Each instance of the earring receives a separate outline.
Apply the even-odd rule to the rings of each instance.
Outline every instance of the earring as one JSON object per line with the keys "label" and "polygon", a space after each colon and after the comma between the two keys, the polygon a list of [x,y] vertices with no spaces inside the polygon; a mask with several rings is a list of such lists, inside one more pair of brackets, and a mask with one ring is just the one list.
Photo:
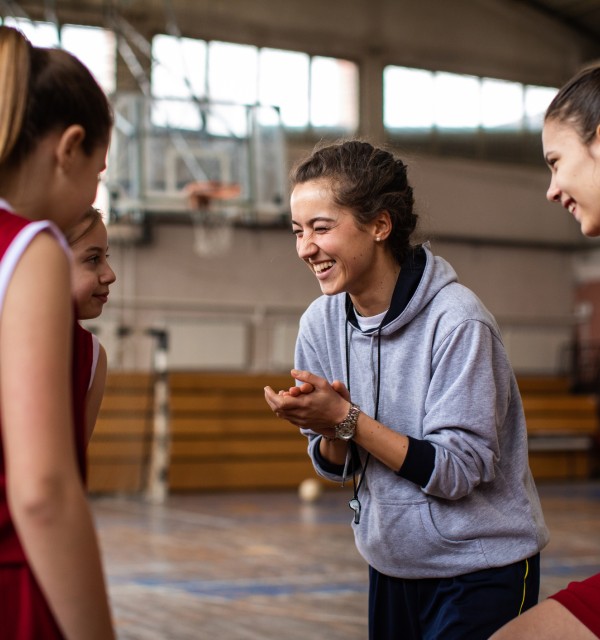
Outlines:
{"label": "earring", "polygon": [[381,238],[380,237],[376,237],[375,240],[376,242],[380,242],[381,240]]}

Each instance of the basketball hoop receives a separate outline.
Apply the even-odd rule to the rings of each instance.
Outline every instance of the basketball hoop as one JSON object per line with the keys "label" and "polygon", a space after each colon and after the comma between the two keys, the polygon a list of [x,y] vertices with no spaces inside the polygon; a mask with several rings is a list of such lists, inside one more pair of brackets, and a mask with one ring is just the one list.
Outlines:
{"label": "basketball hoop", "polygon": [[239,184],[225,185],[216,181],[200,181],[190,183],[185,187],[193,230],[194,238],[194,252],[201,257],[211,257],[225,253],[229,250],[233,236],[233,218],[228,213],[226,202],[238,197],[241,191]]}

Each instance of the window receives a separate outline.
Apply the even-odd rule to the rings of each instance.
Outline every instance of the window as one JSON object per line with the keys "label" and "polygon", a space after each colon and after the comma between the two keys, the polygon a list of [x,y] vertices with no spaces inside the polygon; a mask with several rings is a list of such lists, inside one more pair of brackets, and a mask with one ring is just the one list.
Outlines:
{"label": "window", "polygon": [[392,66],[387,66],[384,71],[384,126],[389,129],[417,129],[466,130],[480,128],[487,130],[521,131],[525,126],[534,131],[541,128],[544,111],[557,89],[533,86],[525,86],[519,83],[489,78]]}
{"label": "window", "polygon": [[478,77],[446,73],[436,73],[434,79],[434,97],[435,111],[434,124],[441,128],[457,129],[474,128],[480,125],[480,83]]}
{"label": "window", "polygon": [[261,104],[275,105],[279,106],[283,126],[294,127],[307,127],[309,120],[309,96],[308,92],[309,80],[310,57],[305,53],[264,48],[260,50],[259,61],[259,100]]}
{"label": "window", "polygon": [[210,42],[209,46],[208,79],[208,92],[212,100],[230,102],[240,104],[253,104],[257,103],[258,91],[257,81],[258,75],[258,50],[255,46],[233,44],[222,42]]}
{"label": "window", "polygon": [[184,129],[197,130],[201,125],[201,115],[198,107],[189,100],[192,96],[201,100],[206,94],[206,43],[198,40],[159,35],[154,38],[152,45],[152,58],[151,83],[153,95],[159,99],[153,107],[152,120],[156,126],[167,126]]}
{"label": "window", "polygon": [[517,130],[522,128],[524,107],[523,86],[518,83],[485,78],[481,82],[481,125],[485,128],[496,129],[500,128]]}
{"label": "window", "polygon": [[152,66],[151,79],[154,96],[187,98],[191,94],[199,98],[206,97],[206,43],[201,41],[187,38],[175,38],[168,36],[158,35],[153,39],[152,48],[153,62]]}
{"label": "window", "polygon": [[105,92],[112,93],[116,87],[116,48],[114,34],[110,31],[102,28],[73,25],[64,25],[61,30],[61,47],[72,53],[87,66]]}
{"label": "window", "polygon": [[[206,125],[208,130],[223,133],[227,130],[241,134],[247,126],[245,113],[238,105],[255,105],[276,106],[280,112],[282,124],[288,128],[302,129],[307,127],[336,129],[346,132],[354,131],[358,124],[358,68],[350,61],[309,55],[301,52],[257,47],[217,41],[208,42],[196,41],[197,47],[190,46],[184,55],[190,84],[198,88],[195,92],[211,102],[211,114]],[[178,65],[173,63],[178,38],[161,34],[153,39],[153,57],[156,65],[164,66],[165,71],[151,75],[153,96],[189,98],[190,94],[173,85],[173,74],[166,71],[168,67],[177,69]],[[168,116],[162,115],[163,124],[194,127],[200,124],[191,116],[175,118],[172,104]]]}
{"label": "window", "polygon": [[525,86],[525,122],[528,129],[535,130],[541,130],[543,123],[544,113],[557,92],[557,89],[548,87],[536,86]]}
{"label": "window", "polygon": [[433,126],[434,120],[434,74],[428,71],[401,67],[388,66],[384,71],[384,125],[389,128],[429,128]]}
{"label": "window", "polygon": [[310,122],[315,127],[339,128],[348,131],[354,131],[358,124],[358,71],[355,64],[345,60],[322,57],[313,57],[311,67],[310,104]]}

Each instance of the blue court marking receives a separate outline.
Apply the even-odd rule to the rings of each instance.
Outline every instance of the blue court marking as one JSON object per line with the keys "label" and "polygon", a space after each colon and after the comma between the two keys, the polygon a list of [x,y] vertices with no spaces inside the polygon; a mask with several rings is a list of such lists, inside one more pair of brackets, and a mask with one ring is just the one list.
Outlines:
{"label": "blue court marking", "polygon": [[119,586],[130,585],[148,588],[171,589],[181,591],[205,598],[216,598],[228,600],[235,600],[258,596],[277,597],[302,594],[311,594],[338,595],[342,594],[367,593],[368,589],[367,585],[363,583],[294,584],[286,583],[220,581],[184,580],[170,580],[157,577],[137,578],[109,578],[109,586]]}

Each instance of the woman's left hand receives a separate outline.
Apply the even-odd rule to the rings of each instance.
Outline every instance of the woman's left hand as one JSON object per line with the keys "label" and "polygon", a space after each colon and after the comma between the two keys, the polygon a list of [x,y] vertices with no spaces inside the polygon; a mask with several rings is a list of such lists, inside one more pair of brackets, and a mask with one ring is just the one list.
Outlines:
{"label": "woman's left hand", "polygon": [[302,383],[285,391],[276,392],[270,387],[265,387],[265,399],[275,414],[279,417],[288,421],[298,427],[310,429],[328,437],[333,437],[335,425],[344,420],[348,413],[349,407],[349,395],[345,386],[339,381],[335,381],[331,384],[323,378],[306,371],[292,370],[290,375]]}

